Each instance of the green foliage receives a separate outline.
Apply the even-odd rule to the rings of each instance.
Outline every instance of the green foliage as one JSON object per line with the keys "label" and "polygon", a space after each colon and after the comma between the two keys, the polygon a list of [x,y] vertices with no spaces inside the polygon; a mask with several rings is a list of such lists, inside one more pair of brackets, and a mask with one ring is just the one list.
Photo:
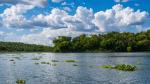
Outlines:
{"label": "green foliage", "polygon": [[127,52],[132,52],[132,47],[127,47]]}
{"label": "green foliage", "polygon": [[55,45],[53,49],[54,52],[68,52],[70,49],[71,43],[70,45],[71,37],[60,36],[59,38],[58,36],[58,39],[53,40],[53,42]]}
{"label": "green foliage", "polygon": [[135,65],[129,65],[123,64],[119,64],[114,67],[114,68],[118,70],[127,71],[135,71],[137,69]]}
{"label": "green foliage", "polygon": [[2,52],[3,51],[14,52],[18,51],[25,52],[41,52],[39,51],[43,52],[47,52],[52,51],[52,47],[45,46],[41,45],[30,44],[26,44],[17,42],[0,42],[0,51]]}
{"label": "green foliage", "polygon": [[73,66],[79,66],[77,64],[73,64]]}
{"label": "green foliage", "polygon": [[112,69],[114,67],[111,65],[105,65],[101,66],[101,68]]}
{"label": "green foliage", "polygon": [[117,32],[112,32],[103,34],[93,35],[86,35],[84,34],[73,38],[69,37],[61,36],[56,39],[53,41],[54,45],[53,49],[55,53],[56,52],[92,52],[97,51],[95,52],[105,51],[122,52],[127,52],[144,51],[150,51],[150,30],[149,30],[145,32],[135,33],[137,34],[133,33],[125,32],[121,33]]}
{"label": "green foliage", "polygon": [[51,62],[60,62],[57,60],[51,60]]}
{"label": "green foliage", "polygon": [[130,65],[124,64],[119,64],[114,66],[110,65],[104,65],[100,67],[108,69],[113,69],[125,71],[134,71],[138,68],[134,65]]}
{"label": "green foliage", "polygon": [[86,35],[84,34],[73,38],[64,36],[60,36],[57,38],[53,40],[53,42],[54,46],[52,47],[40,45],[31,44],[27,44],[16,42],[0,42],[0,51],[3,52],[3,51],[14,52],[18,51],[25,52],[99,52],[104,51],[121,52],[127,52],[144,51],[150,51],[150,30],[147,31],[134,34],[136,33],[132,33],[126,32],[121,33],[117,32],[111,32],[103,34],[91,35]]}
{"label": "green foliage", "polygon": [[16,83],[19,84],[26,84],[26,81],[24,80],[17,80]]}
{"label": "green foliage", "polygon": [[64,62],[77,62],[74,60],[67,60]]}
{"label": "green foliage", "polygon": [[41,62],[41,64],[51,64],[51,62]]}
{"label": "green foliage", "polygon": [[40,58],[34,57],[36,58],[32,58],[32,60],[40,60]]}

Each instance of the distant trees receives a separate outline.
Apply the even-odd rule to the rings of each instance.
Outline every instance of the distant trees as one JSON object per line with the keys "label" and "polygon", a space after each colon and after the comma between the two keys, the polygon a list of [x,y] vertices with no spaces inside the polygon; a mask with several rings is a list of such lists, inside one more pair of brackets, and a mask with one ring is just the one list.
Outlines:
{"label": "distant trees", "polygon": [[53,42],[55,45],[53,49],[53,51],[58,52],[67,52],[71,50],[71,42],[70,44],[71,40],[71,37],[60,36],[59,38],[58,36],[58,39],[53,40]]}
{"label": "distant trees", "polygon": [[32,52],[39,52],[37,51],[45,52],[52,51],[52,47],[45,46],[41,45],[30,44],[26,44],[17,42],[0,42],[0,51],[5,51],[12,52],[19,51]]}
{"label": "distant trees", "polygon": [[121,33],[117,32],[112,32],[104,34],[87,35],[83,34],[79,36],[73,38],[64,36],[60,36],[53,40],[53,42],[54,46],[52,47],[40,45],[31,44],[27,44],[15,42],[0,42],[0,51],[7,51],[12,52],[17,51],[34,52],[39,52],[37,51],[44,52],[99,52],[103,51],[118,52],[126,52],[143,51],[150,51],[150,30],[149,30],[145,32],[135,33],[137,34],[133,33],[125,32]]}
{"label": "distant trees", "polygon": [[86,35],[84,34],[74,38],[69,37],[61,36],[55,39],[53,42],[55,46],[53,48],[54,52],[93,52],[106,51],[123,52],[141,51],[150,51],[150,30],[149,30],[145,32],[135,33],[137,34],[133,33],[125,32],[121,33],[117,32],[111,32],[106,34],[90,35]]}

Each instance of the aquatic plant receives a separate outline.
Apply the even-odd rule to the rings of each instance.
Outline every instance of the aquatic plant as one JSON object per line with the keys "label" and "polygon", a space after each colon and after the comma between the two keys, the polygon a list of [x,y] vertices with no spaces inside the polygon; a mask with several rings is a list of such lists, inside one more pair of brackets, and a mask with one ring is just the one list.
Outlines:
{"label": "aquatic plant", "polygon": [[14,61],[12,58],[10,61]]}
{"label": "aquatic plant", "polygon": [[74,60],[67,60],[64,62],[77,62]]}
{"label": "aquatic plant", "polygon": [[100,67],[104,68],[111,69],[114,67],[111,65],[104,65]]}
{"label": "aquatic plant", "polygon": [[37,65],[40,64],[36,62],[35,64]]}
{"label": "aquatic plant", "polygon": [[34,57],[36,58],[32,58],[32,60],[40,60],[40,58]]}
{"label": "aquatic plant", "polygon": [[134,65],[126,64],[119,64],[114,66],[110,65],[104,65],[100,67],[108,69],[113,69],[125,71],[134,71],[138,68]]}
{"label": "aquatic plant", "polygon": [[56,66],[58,64],[51,64],[52,66]]}
{"label": "aquatic plant", "polygon": [[73,64],[73,66],[79,66],[77,64]]}
{"label": "aquatic plant", "polygon": [[16,83],[19,84],[26,84],[26,81],[24,80],[17,80]]}
{"label": "aquatic plant", "polygon": [[41,62],[41,64],[52,64],[49,62]]}
{"label": "aquatic plant", "polygon": [[51,62],[60,62],[57,60],[51,60]]}
{"label": "aquatic plant", "polygon": [[114,68],[118,70],[127,71],[134,71],[138,68],[134,65],[129,65],[123,64],[119,64],[114,67]]}
{"label": "aquatic plant", "polygon": [[50,62],[41,62],[41,64],[45,64],[53,66],[56,66],[58,64],[54,64]]}

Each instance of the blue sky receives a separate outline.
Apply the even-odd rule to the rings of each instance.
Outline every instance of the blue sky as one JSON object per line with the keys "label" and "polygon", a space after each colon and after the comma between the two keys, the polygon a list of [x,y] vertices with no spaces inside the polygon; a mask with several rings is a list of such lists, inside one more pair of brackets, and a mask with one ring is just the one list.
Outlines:
{"label": "blue sky", "polygon": [[123,32],[137,32],[144,31],[150,28],[150,19],[149,15],[150,13],[150,0],[1,0],[0,3],[0,40],[3,41],[16,41],[28,43],[42,44],[47,45],[52,45],[52,40],[58,36],[70,36],[74,37],[84,33],[87,34],[95,33],[108,32],[114,31]]}

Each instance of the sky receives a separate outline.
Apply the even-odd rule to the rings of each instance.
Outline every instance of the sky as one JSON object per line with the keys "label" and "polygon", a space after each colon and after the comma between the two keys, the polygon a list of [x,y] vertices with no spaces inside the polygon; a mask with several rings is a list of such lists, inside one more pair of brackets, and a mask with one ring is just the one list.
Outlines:
{"label": "sky", "polygon": [[150,8],[149,3],[150,5],[150,0],[0,0],[0,41],[22,42],[27,43],[33,44],[52,45],[52,40],[58,37],[59,36],[66,36],[75,37],[82,34],[93,34],[107,32],[115,31],[120,32],[132,32],[134,33],[144,31],[150,29]]}

